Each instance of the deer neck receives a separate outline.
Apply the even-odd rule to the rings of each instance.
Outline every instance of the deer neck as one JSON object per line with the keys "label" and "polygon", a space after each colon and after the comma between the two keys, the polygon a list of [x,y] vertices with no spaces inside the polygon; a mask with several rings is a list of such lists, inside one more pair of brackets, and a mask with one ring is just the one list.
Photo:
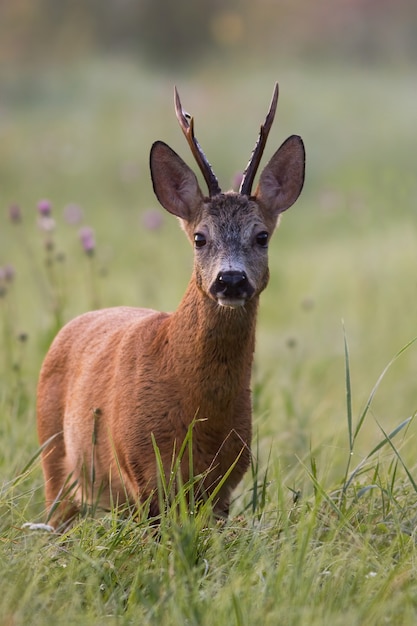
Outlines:
{"label": "deer neck", "polygon": [[167,332],[168,345],[175,346],[175,356],[171,362],[172,369],[178,367],[184,384],[192,386],[193,402],[202,410],[204,405],[224,403],[224,409],[238,394],[249,390],[255,340],[255,331],[258,302],[258,296],[242,307],[231,309],[219,305],[199,289],[193,276],[178,308],[170,317]]}

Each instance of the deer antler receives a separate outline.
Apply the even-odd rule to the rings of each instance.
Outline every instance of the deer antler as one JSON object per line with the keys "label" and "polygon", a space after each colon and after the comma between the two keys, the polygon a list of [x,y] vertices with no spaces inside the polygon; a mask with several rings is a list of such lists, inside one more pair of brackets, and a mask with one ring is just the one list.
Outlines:
{"label": "deer antler", "polygon": [[194,135],[194,120],[192,116],[188,119],[183,110],[178,92],[175,86],[175,108],[178,121],[190,147],[193,155],[197,162],[207,184],[208,185],[209,195],[211,197],[220,193],[221,191],[217,178],[214,173],[212,168]]}
{"label": "deer antler", "polygon": [[243,177],[239,191],[240,194],[250,196],[254,179],[260,162],[275,115],[276,111],[279,91],[278,84],[276,82],[269,110],[264,123],[260,128],[260,132],[249,162],[244,172]]}

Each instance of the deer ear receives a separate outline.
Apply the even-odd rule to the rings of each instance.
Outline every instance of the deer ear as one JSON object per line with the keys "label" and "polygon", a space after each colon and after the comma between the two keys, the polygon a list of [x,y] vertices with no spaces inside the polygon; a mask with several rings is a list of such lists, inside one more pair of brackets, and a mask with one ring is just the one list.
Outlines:
{"label": "deer ear", "polygon": [[154,191],[159,201],[164,208],[171,213],[187,221],[191,220],[196,208],[203,202],[203,195],[198,184],[196,176],[188,166],[168,145],[161,141],[158,141],[153,144],[150,154],[150,165],[152,182]]}
{"label": "deer ear", "polygon": [[288,209],[297,199],[303,187],[305,171],[305,154],[304,145],[301,137],[294,135],[287,139],[275,153],[262,172],[259,181],[255,196],[268,211],[273,213],[275,220],[280,213]]}

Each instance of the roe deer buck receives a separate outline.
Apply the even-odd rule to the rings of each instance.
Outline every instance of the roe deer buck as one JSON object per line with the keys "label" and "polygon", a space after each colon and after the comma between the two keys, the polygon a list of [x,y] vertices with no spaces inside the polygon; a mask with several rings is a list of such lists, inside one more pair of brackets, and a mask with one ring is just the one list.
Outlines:
{"label": "roe deer buck", "polygon": [[[201,475],[201,498],[214,494],[213,506],[216,516],[227,516],[231,494],[250,464],[251,424],[250,383],[259,295],[268,283],[269,273],[267,255],[268,243],[280,215],[297,200],[304,182],[305,156],[303,142],[299,136],[290,136],[274,154],[262,172],[255,193],[250,192],[276,110],[279,89],[276,84],[268,114],[243,177],[239,193],[221,191],[217,179],[195,137],[193,120],[183,112],[178,94],[175,89],[175,104],[177,117],[208,187],[209,195],[204,195],[193,172],[169,146],[160,141],[154,142],[150,155],[150,167],[154,191],[162,206],[177,217],[194,248],[194,267],[187,290],[176,311],[170,314],[140,308],[120,307],[88,312],[68,323],[55,338],[42,366],[38,388],[37,411],[49,522],[55,530],[69,523],[85,502],[109,509],[113,504],[149,502],[151,516],[159,515],[158,472],[154,444],[158,447],[164,472],[169,477],[173,456],[180,448],[192,423],[192,455],[194,476]],[[189,457],[185,454],[180,466],[183,482],[189,479]]]}

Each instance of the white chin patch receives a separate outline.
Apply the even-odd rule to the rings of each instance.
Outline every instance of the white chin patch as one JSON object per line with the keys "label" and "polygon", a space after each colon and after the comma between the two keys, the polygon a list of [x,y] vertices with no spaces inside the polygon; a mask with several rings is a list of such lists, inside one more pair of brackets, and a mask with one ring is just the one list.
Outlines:
{"label": "white chin patch", "polygon": [[242,307],[245,304],[246,300],[244,299],[231,298],[223,297],[219,297],[217,300],[218,304],[221,306],[234,309]]}

